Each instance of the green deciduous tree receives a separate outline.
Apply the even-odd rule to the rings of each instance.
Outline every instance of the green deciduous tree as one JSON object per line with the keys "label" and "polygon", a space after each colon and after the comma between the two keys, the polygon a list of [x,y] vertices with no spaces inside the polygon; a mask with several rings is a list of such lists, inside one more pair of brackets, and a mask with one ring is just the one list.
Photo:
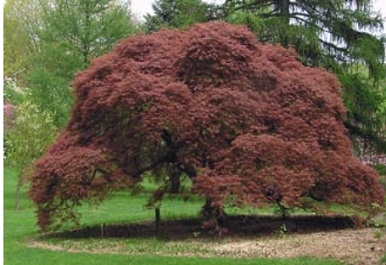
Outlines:
{"label": "green deciduous tree", "polygon": [[49,113],[45,111],[40,111],[38,107],[29,101],[25,101],[18,106],[15,112],[15,119],[10,130],[7,133],[7,145],[9,148],[7,151],[6,163],[14,168],[18,170],[18,180],[16,190],[16,209],[18,210],[20,206],[20,191],[23,184],[27,179],[30,168],[33,161],[40,156],[46,148],[53,140],[57,129],[53,124],[53,121]]}
{"label": "green deciduous tree", "polygon": [[81,1],[73,0],[40,0],[40,8],[42,13],[41,20],[34,28],[35,33],[39,41],[40,51],[34,58],[33,70],[29,77],[30,87],[32,87],[32,93],[37,105],[42,109],[47,109],[52,115],[56,126],[61,127],[67,120],[70,107],[73,102],[71,88],[71,81],[77,72],[87,67],[92,58],[102,55],[121,39],[138,31],[131,19],[131,15],[128,5],[118,1],[106,0],[85,0]]}
{"label": "green deciduous tree", "polygon": [[[42,43],[42,49],[57,49],[64,53],[62,59],[69,59],[60,63],[70,64],[61,66],[69,69],[62,72],[71,75],[80,68],[86,67],[91,59],[104,53],[110,50],[117,41],[137,31],[131,21],[131,14],[128,6],[117,1],[107,0],[85,0],[81,1],[69,0],[50,0],[42,8],[44,13],[42,18],[43,28],[37,30],[38,36]],[[48,57],[53,65],[58,65],[54,61],[59,58],[54,58]],[[71,69],[76,65],[76,69]],[[53,50],[48,52],[52,54]]]}
{"label": "green deciduous tree", "polygon": [[17,78],[19,82],[17,83],[25,84],[25,77],[29,72],[33,56],[38,50],[38,43],[36,38],[34,38],[32,29],[39,17],[39,10],[36,5],[37,1],[17,0],[7,0],[4,6],[4,30],[3,34],[4,40],[4,77],[8,77]]}

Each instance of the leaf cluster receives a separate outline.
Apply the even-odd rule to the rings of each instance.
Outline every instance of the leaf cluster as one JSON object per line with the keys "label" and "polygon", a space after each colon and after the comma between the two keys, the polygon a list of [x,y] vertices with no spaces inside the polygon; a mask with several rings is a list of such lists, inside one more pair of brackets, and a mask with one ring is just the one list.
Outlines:
{"label": "leaf cluster", "polygon": [[[309,65],[325,67],[335,71],[339,70],[340,64],[354,61],[363,60],[369,68],[374,69],[373,76],[379,78],[380,73],[376,72],[381,68],[382,61],[385,55],[383,39],[367,32],[375,32],[383,28],[382,14],[372,11],[370,1],[332,1],[328,0],[318,1],[273,1],[269,0],[257,1],[249,1],[227,0],[224,5],[225,13],[224,18],[232,22],[239,16],[243,17],[247,16],[249,20],[241,22],[250,27],[256,34],[260,41],[274,43],[280,43],[286,47],[291,46],[295,48],[303,62]],[[256,20],[261,21],[256,28]]]}
{"label": "leaf cluster", "polygon": [[15,107],[14,108],[14,119],[11,126],[10,126],[6,133],[5,141],[6,147],[6,158],[5,163],[21,172],[26,170],[36,159],[42,155],[48,145],[51,144],[54,139],[57,129],[53,124],[52,118],[47,112],[43,112],[38,109],[37,106],[29,101],[24,101],[23,103]]}

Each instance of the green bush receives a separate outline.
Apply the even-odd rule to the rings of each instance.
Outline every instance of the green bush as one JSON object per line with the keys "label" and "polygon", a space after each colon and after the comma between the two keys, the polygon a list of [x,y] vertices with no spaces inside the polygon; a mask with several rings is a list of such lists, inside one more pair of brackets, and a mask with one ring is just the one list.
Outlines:
{"label": "green bush", "polygon": [[375,167],[375,168],[378,172],[379,174],[385,176],[386,174],[386,165],[381,164],[377,164]]}
{"label": "green bush", "polygon": [[7,133],[6,143],[9,148],[7,151],[7,156],[5,160],[6,164],[15,168],[21,170],[33,162],[37,158],[42,155],[43,152],[49,144],[53,141],[56,130],[51,117],[47,112],[39,110],[36,105],[28,101],[25,101],[16,107],[15,114],[15,119],[12,126]]}
{"label": "green bush", "polygon": [[29,181],[29,178],[31,166],[35,159],[41,156],[45,149],[53,140],[57,130],[50,115],[44,111],[40,111],[37,106],[27,100],[15,107],[14,119],[11,127],[7,130],[5,140],[6,153],[4,161],[5,164],[12,167],[18,171],[18,178],[16,190],[16,209],[19,210],[20,206],[20,198],[21,188],[23,184]]}
{"label": "green bush", "polygon": [[380,182],[383,187],[385,190],[386,192],[386,165],[381,164],[377,164],[375,167],[375,168],[378,172],[380,175]]}

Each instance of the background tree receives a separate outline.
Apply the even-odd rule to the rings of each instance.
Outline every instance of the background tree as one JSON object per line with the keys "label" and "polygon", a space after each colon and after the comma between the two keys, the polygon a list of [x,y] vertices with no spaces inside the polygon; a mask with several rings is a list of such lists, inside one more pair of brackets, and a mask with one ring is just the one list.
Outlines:
{"label": "background tree", "polygon": [[[6,127],[4,146],[6,153],[6,164],[17,169],[21,175],[33,160],[42,152],[52,139],[53,135],[52,130],[60,128],[66,123],[73,101],[71,83],[76,72],[86,68],[92,59],[106,52],[121,39],[137,31],[137,27],[132,20],[128,4],[123,1],[103,0],[66,1],[62,0],[7,0],[4,9],[4,60],[5,78],[4,89],[6,106],[12,106],[17,112],[12,125]],[[17,189],[18,198],[22,179],[21,177]]]}
{"label": "background tree", "polygon": [[375,203],[383,204],[384,191],[380,185],[376,171],[364,165],[354,157],[353,148],[345,133],[344,121],[346,113],[343,105],[339,81],[327,71],[302,66],[294,52],[277,46],[259,44],[253,34],[243,27],[218,22],[197,25],[188,30],[180,31],[172,30],[126,39],[110,53],[94,61],[91,67],[77,76],[74,87],[77,100],[68,125],[48,151],[36,162],[30,193],[38,208],[38,223],[43,230],[67,220],[77,219],[73,209],[83,201],[102,200],[108,192],[124,188],[132,188],[142,181],[145,174],[163,171],[170,175],[154,194],[151,200],[155,203],[171,192],[171,177],[179,178],[186,176],[192,180],[194,192],[207,198],[203,209],[206,216],[221,219],[226,205],[259,207],[268,204],[275,204],[287,208],[295,207],[312,208],[321,201],[328,203],[351,203],[365,207]]}
{"label": "background tree", "polygon": [[34,161],[36,159],[41,156],[45,149],[53,140],[57,129],[53,124],[53,120],[47,112],[41,112],[37,107],[37,106],[28,101],[24,101],[22,104],[18,105],[14,111],[12,125],[7,128],[6,135],[7,133],[6,141],[8,147],[5,162],[8,165],[18,170],[18,181],[16,189],[16,210],[19,210],[20,206],[20,194],[22,185],[26,182],[31,174],[31,165]]}
{"label": "background tree", "polygon": [[[11,146],[8,143],[8,136],[9,132],[13,125],[15,121],[15,106],[5,95],[3,98],[3,156],[4,160],[6,159],[8,150]],[[6,95],[7,91],[7,87],[11,86],[10,85],[9,82],[4,82],[4,94]]]}
{"label": "background tree", "polygon": [[92,58],[102,55],[121,39],[137,31],[136,27],[131,20],[131,15],[128,5],[118,1],[106,0],[65,1],[61,0],[40,0],[40,7],[42,15],[38,25],[33,28],[39,41],[39,52],[34,58],[33,70],[29,77],[29,85],[32,89],[33,97],[37,105],[42,109],[48,110],[53,116],[55,125],[59,127],[63,126],[67,120],[69,111],[73,103],[72,93],[70,88],[73,77],[76,72],[86,68]]}
{"label": "background tree", "polygon": [[[343,96],[343,99],[348,110],[348,118],[345,124],[348,129],[349,135],[353,142],[358,156],[366,157],[371,156],[375,157],[380,153],[386,153],[386,142],[385,133],[386,125],[385,114],[382,110],[382,106],[386,99],[386,87],[380,85],[378,90],[365,74],[355,71],[354,72],[340,75],[340,79],[345,89]],[[371,158],[366,160],[366,162],[370,162]]]}
{"label": "background tree", "polygon": [[[355,95],[369,96],[365,101],[375,103],[371,98],[376,97],[379,92],[379,81],[385,78],[385,72],[384,58],[385,54],[384,39],[377,36],[376,32],[383,28],[383,21],[380,13],[375,12],[372,7],[371,0],[359,1],[332,1],[328,0],[318,1],[291,1],[287,0],[279,1],[266,0],[260,1],[251,1],[227,0],[223,7],[225,20],[232,22],[246,25],[255,32],[258,39],[263,42],[279,43],[286,47],[293,47],[299,55],[305,65],[323,67],[337,74],[343,85],[343,94],[349,111],[348,120],[346,124],[354,141],[369,142],[379,150],[386,152],[384,136],[379,137],[379,123],[383,120],[376,116],[374,111],[355,108],[356,104],[364,98],[355,98]],[[358,63],[361,68],[366,69],[365,75],[357,79],[357,74],[351,71]],[[374,110],[379,109],[378,104],[369,107]],[[359,81],[353,86],[354,80]],[[363,83],[362,78],[368,79]],[[364,110],[359,115],[359,110]]]}
{"label": "background tree", "polygon": [[170,28],[180,28],[190,26],[195,23],[206,22],[210,20],[211,15],[210,8],[212,6],[199,0],[156,0],[152,5],[154,11],[154,15],[147,14],[145,18],[144,26],[148,32],[153,32],[158,31],[161,27]]}
{"label": "background tree", "polygon": [[[382,39],[363,31],[363,29],[375,30],[383,28],[383,21],[380,13],[372,12],[370,0],[360,1],[332,1],[328,0],[318,1],[300,1],[292,2],[288,0],[278,1],[267,0],[263,1],[249,1],[227,0],[224,5],[225,15],[231,18],[236,12],[254,14],[261,22],[259,27],[254,26],[258,39],[263,42],[279,43],[286,47],[293,46],[304,63],[313,66],[321,66],[339,71],[338,63],[346,63],[363,59],[367,64],[369,68],[373,69],[376,75],[385,53]],[[373,49],[368,49],[369,45]]]}
{"label": "background tree", "polygon": [[18,85],[23,87],[26,83],[26,77],[31,69],[32,59],[34,55],[39,49],[39,45],[37,40],[34,36],[33,25],[35,25],[39,19],[40,13],[37,7],[37,1],[17,0],[7,0],[4,5],[4,30],[3,34],[4,40],[4,79],[11,78],[18,80]]}
{"label": "background tree", "polygon": [[16,121],[16,111],[17,107],[27,100],[28,96],[27,90],[23,88],[19,87],[14,79],[6,79],[3,83],[3,130],[3,152],[4,162],[9,165],[8,153],[12,146],[9,140],[9,136],[12,131],[14,125]]}

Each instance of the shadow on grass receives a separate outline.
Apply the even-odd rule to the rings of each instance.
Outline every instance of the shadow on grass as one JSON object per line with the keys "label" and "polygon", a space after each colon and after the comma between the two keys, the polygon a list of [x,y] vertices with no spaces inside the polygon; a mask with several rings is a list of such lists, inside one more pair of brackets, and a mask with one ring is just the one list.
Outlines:
{"label": "shadow on grass", "polygon": [[[354,228],[355,224],[351,218],[346,216],[294,216],[284,220],[281,218],[273,216],[230,216],[221,226],[225,232],[220,236],[226,238],[235,237],[268,236],[277,234],[280,231],[287,233],[309,233],[325,231],[332,231],[342,229]],[[129,238],[154,238],[155,234],[155,226],[154,222],[143,222],[139,223],[102,225],[87,227],[69,231],[54,233],[45,236],[52,238]],[[160,223],[159,237],[163,239],[172,240],[182,240],[196,237],[196,236],[212,238],[220,235],[202,227],[204,219],[199,218],[194,219],[172,220],[165,220]]]}

